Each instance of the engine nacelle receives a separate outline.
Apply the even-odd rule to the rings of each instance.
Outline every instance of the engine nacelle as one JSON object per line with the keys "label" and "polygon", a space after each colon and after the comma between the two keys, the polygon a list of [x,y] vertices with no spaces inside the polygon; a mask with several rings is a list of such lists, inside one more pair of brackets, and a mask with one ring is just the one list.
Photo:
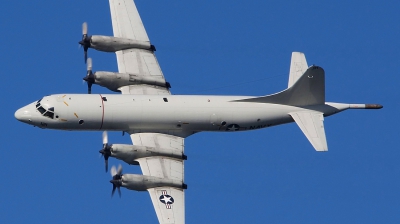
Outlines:
{"label": "engine nacelle", "polygon": [[123,86],[132,85],[142,84],[153,85],[168,88],[172,87],[170,85],[170,84],[163,79],[158,78],[150,76],[141,76],[137,74],[118,73],[112,72],[100,71],[98,71],[94,73],[95,84],[105,87],[113,91],[119,91],[118,89]]}
{"label": "engine nacelle", "polygon": [[150,157],[157,156],[163,156],[171,158],[175,158],[181,160],[186,160],[187,156],[183,154],[180,150],[176,150],[163,148],[159,149],[153,147],[139,146],[130,145],[122,144],[114,144],[112,145],[111,146],[111,156],[124,161],[125,162],[132,165],[139,165],[137,161],[136,160],[140,158]]}
{"label": "engine nacelle", "polygon": [[163,187],[171,187],[183,189],[187,189],[187,185],[185,184],[180,181],[163,178],[156,177],[152,176],[133,174],[123,174],[121,180],[121,186],[131,190],[141,191],[145,191],[150,188]]}
{"label": "engine nacelle", "polygon": [[126,38],[115,37],[109,36],[94,35],[90,37],[90,47],[97,50],[101,51],[110,52],[114,52],[122,50],[131,49],[135,48],[138,49],[142,49],[146,50],[155,51],[155,47],[148,42],[144,41],[140,41]]}

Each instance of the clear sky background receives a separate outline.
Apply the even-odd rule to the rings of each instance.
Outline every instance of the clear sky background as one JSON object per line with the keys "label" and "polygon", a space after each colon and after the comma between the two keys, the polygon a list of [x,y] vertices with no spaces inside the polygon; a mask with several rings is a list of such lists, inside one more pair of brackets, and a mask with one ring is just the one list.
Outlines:
{"label": "clear sky background", "polygon": [[[151,41],[157,48],[156,55],[166,79],[172,84],[172,94],[261,95],[271,94],[286,88],[292,50],[304,52],[309,63],[324,67],[326,74],[326,100],[333,102],[360,103],[379,103],[385,106],[380,110],[350,110],[324,119],[329,149],[327,153],[317,153],[295,123],[255,131],[235,133],[202,133],[191,136],[185,140],[185,149],[188,159],[185,163],[186,201],[186,223],[400,223],[400,187],[399,106],[400,60],[399,1],[356,0],[352,1],[236,1],[217,0],[211,1],[175,1],[137,0],[136,3]],[[122,189],[122,198],[111,198],[110,174],[104,172],[104,162],[98,152],[102,147],[101,132],[71,132],[39,129],[19,122],[14,118],[15,110],[46,95],[61,93],[86,93],[87,87],[81,80],[86,74],[82,48],[78,48],[82,22],[88,21],[90,34],[113,35],[108,1],[85,0],[57,1],[22,1],[3,1],[0,10],[1,31],[0,41],[2,84],[0,98],[2,103],[0,115],[2,125],[0,175],[0,223],[156,223],[157,219],[148,193]],[[115,54],[89,50],[89,56],[93,58],[94,70],[117,71]],[[130,137],[113,131],[109,135],[110,143],[130,143]],[[140,169],[111,158],[110,165],[123,164],[124,173],[141,173]],[[111,93],[106,89],[94,85],[92,93]]]}

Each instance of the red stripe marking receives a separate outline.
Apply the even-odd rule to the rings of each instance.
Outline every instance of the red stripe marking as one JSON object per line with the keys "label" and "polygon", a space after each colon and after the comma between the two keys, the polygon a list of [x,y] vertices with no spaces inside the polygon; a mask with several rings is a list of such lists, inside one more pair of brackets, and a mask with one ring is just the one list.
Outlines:
{"label": "red stripe marking", "polygon": [[103,98],[101,94],[99,94],[101,99],[102,105],[102,118],[101,125],[99,130],[101,130],[103,125],[104,117],[104,102]]}

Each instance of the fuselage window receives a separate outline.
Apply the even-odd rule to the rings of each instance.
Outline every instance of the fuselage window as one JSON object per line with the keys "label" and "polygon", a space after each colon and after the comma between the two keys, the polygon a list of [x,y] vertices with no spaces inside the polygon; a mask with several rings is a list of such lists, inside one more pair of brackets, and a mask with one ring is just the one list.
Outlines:
{"label": "fuselage window", "polygon": [[164,102],[168,102],[168,99],[167,98],[163,98]]}

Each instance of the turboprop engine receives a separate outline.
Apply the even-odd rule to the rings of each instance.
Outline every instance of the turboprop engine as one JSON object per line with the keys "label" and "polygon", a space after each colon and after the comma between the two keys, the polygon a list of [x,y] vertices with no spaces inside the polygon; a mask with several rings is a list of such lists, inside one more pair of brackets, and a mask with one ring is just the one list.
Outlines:
{"label": "turboprop engine", "polygon": [[112,91],[118,92],[120,87],[131,85],[145,84],[167,88],[171,88],[171,84],[162,79],[149,76],[141,76],[137,74],[117,73],[116,72],[98,71],[93,73],[92,68],[92,59],[88,57],[87,62],[87,75],[82,79],[87,82],[88,86],[88,93],[91,94],[91,88],[92,84],[97,84],[101,86],[105,87]]}
{"label": "turboprop engine", "polygon": [[109,52],[114,52],[122,50],[131,49],[133,48],[154,51],[156,50],[155,47],[148,42],[142,41],[140,41],[124,38],[108,36],[96,35],[92,35],[90,38],[89,43],[89,47],[100,51]]}
{"label": "turboprop engine", "polygon": [[88,36],[88,27],[86,21],[82,25],[82,39],[79,43],[84,49],[85,63],[87,59],[87,52],[88,48],[93,48],[100,51],[109,52],[114,52],[122,50],[131,49],[133,48],[154,51],[157,49],[147,41],[141,41],[125,38],[109,36],[96,35]]}
{"label": "turboprop engine", "polygon": [[171,158],[175,158],[181,160],[186,160],[187,156],[182,153],[181,151],[177,150],[162,148],[157,148],[151,147],[130,145],[124,144],[116,144],[108,145],[108,136],[106,130],[103,133],[103,149],[99,151],[104,157],[105,161],[106,169],[106,173],[108,168],[108,158],[113,157],[123,161],[131,165],[140,165],[136,160],[141,158],[157,156],[162,156]]}
{"label": "turboprop engine", "polygon": [[136,74],[131,74],[111,72],[102,71],[98,71],[94,73],[94,83],[107,88],[113,91],[118,91],[118,88],[122,87],[122,86],[142,84],[153,85],[163,87],[170,88],[170,84],[162,79],[156,78],[149,76],[140,76]]}
{"label": "turboprop engine", "polygon": [[180,181],[163,178],[160,178],[152,176],[133,174],[122,174],[122,168],[120,164],[117,171],[114,165],[111,169],[111,175],[113,179],[109,181],[113,184],[112,197],[115,192],[117,188],[120,196],[121,196],[120,187],[124,187],[131,190],[140,191],[145,191],[150,188],[163,187],[171,187],[183,189],[187,189],[187,185]]}

